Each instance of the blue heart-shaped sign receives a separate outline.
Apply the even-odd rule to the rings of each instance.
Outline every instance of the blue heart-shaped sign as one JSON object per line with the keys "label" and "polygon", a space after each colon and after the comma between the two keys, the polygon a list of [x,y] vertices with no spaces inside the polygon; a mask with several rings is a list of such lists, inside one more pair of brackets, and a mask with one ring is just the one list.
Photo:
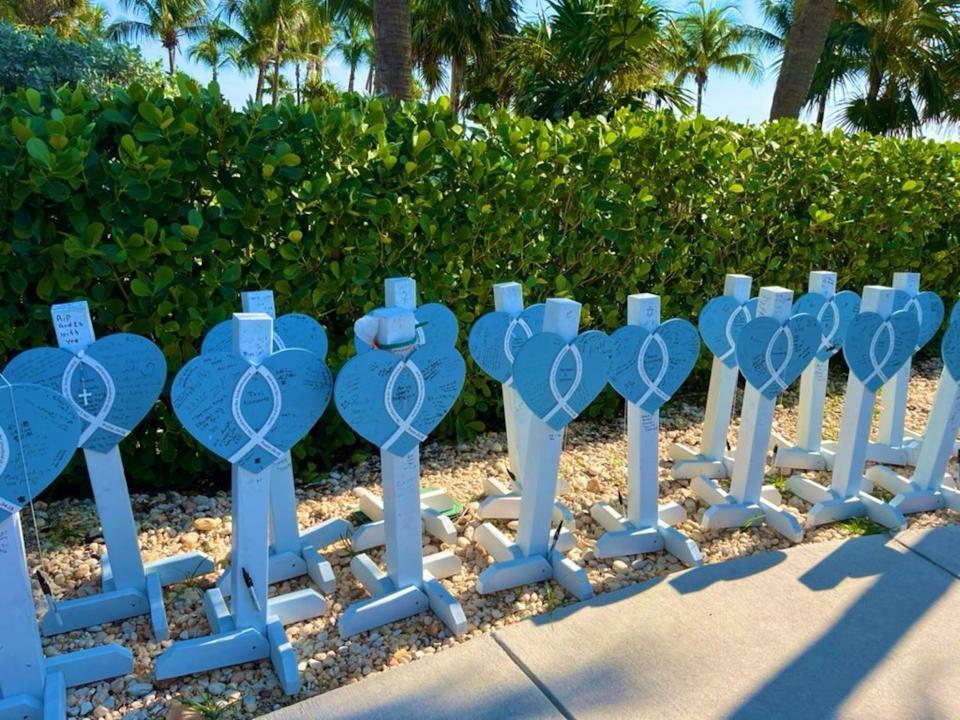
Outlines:
{"label": "blue heart-shaped sign", "polygon": [[81,422],[68,401],[58,392],[36,385],[0,385],[0,522],[17,512],[53,482],[69,461],[76,449],[81,431]]}
{"label": "blue heart-shaped sign", "polygon": [[591,403],[607,383],[612,363],[613,343],[607,335],[598,331],[588,331],[580,334],[569,345],[557,334],[546,332],[534,336],[524,344],[516,354],[513,370],[514,386],[533,413],[555,430],[561,430]]}
{"label": "blue heart-shaped sign", "polygon": [[886,321],[879,314],[872,312],[861,312],[853,319],[843,346],[844,356],[850,370],[870,391],[875,392],[894,376],[915,351],[919,329],[916,314],[908,309],[893,313]]}
{"label": "blue heart-shaped sign", "polygon": [[941,345],[941,353],[944,365],[954,380],[960,382],[960,323],[951,323],[948,327],[944,334]]}
{"label": "blue heart-shaped sign", "polygon": [[816,317],[808,314],[793,315],[784,325],[769,316],[758,317],[746,324],[738,336],[736,352],[740,371],[748,383],[767,398],[773,399],[795,381],[814,358],[821,341],[821,326]]}
{"label": "blue heart-shaped sign", "polygon": [[829,299],[818,293],[806,293],[796,300],[792,310],[793,314],[809,314],[815,316],[821,325],[821,342],[816,354],[817,360],[825,361],[841,350],[844,338],[851,322],[859,311],[860,297],[853,291],[841,291]]}
{"label": "blue heart-shaped sign", "polygon": [[[324,328],[314,319],[301,313],[289,313],[274,320],[274,352],[289,348],[297,348],[309,350],[325,360],[328,349],[328,341]],[[220,322],[208,332],[202,343],[201,353],[219,352],[232,353],[232,343],[233,321],[231,319]]]}
{"label": "blue heart-shaped sign", "polygon": [[698,328],[704,342],[714,355],[730,368],[737,367],[736,343],[739,333],[746,324],[756,317],[758,298],[753,298],[742,304],[732,296],[723,295],[711,299],[701,311],[698,321]]}
{"label": "blue heart-shaped sign", "polygon": [[[450,309],[440,303],[427,303],[416,308],[414,312],[417,327],[416,332],[416,342],[418,346],[432,344],[453,346],[456,342],[459,330],[456,317]],[[355,347],[358,354],[372,349],[369,337],[363,337],[355,334]],[[375,330],[375,325],[371,324],[371,329]]]}
{"label": "blue heart-shaped sign", "polygon": [[16,356],[3,372],[10,382],[36,384],[61,392],[84,422],[79,441],[80,447],[103,453],[108,452],[127,436],[148,413],[160,395],[166,379],[167,369],[165,358],[159,348],[149,340],[138,335],[119,333],[101,338],[76,354],[65,349],[48,347],[31,349]]}
{"label": "blue heart-shaped sign", "polygon": [[511,380],[513,361],[520,347],[533,336],[542,332],[545,304],[537,304],[528,307],[518,316],[514,318],[506,312],[490,312],[478,318],[471,328],[468,340],[468,345],[472,358],[483,371],[501,383],[509,384]]}
{"label": "blue heart-shaped sign", "polygon": [[919,324],[919,329],[916,350],[921,349],[933,336],[939,328],[943,320],[945,311],[943,302],[937,294],[931,291],[924,291],[911,298],[908,293],[901,290],[894,290],[894,312],[907,309],[914,312]]}
{"label": "blue heart-shaped sign", "polygon": [[330,370],[316,354],[300,348],[292,348],[273,353],[257,366],[233,353],[210,353],[196,356],[178,372],[171,389],[172,405],[179,420],[193,437],[212,452],[252,473],[260,473],[291,449],[313,426],[323,413],[330,399],[332,382]]}
{"label": "blue heart-shaped sign", "polygon": [[649,413],[654,413],[673,395],[686,379],[696,363],[700,348],[700,338],[695,327],[688,321],[681,319],[670,319],[651,332],[639,326],[629,325],[620,328],[612,334],[613,358],[609,382],[622,397]]}
{"label": "blue heart-shaped sign", "polygon": [[960,319],[960,299],[954,303],[949,318],[949,324],[957,323]]}
{"label": "blue heart-shaped sign", "polygon": [[453,346],[448,344],[427,344],[416,349],[405,357],[385,350],[371,350],[351,358],[339,372],[335,386],[335,403],[342,417],[355,432],[382,449],[398,456],[404,456],[425,440],[450,410],[460,393],[465,377],[465,365],[463,359]]}

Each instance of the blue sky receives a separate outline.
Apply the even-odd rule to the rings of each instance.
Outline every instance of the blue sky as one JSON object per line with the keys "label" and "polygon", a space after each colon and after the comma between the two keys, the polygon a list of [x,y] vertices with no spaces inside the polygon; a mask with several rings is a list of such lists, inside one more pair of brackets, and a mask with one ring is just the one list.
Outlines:
{"label": "blue sky", "polygon": [[[727,117],[738,122],[759,122],[767,118],[775,83],[775,75],[768,68],[764,79],[758,83],[741,78],[715,74],[709,79],[704,100],[704,114],[710,117]],[[235,105],[242,106],[248,96],[253,93],[255,86],[255,75],[242,75],[231,67],[220,72],[220,81],[222,92]],[[345,88],[349,70],[338,58],[331,56],[325,63],[324,73],[327,79]],[[179,66],[192,76],[204,81],[209,81],[210,70],[190,62],[183,48],[177,60]],[[747,23],[758,25],[763,22],[756,0],[741,0],[741,17]],[[165,50],[156,42],[148,41],[140,45],[144,56],[152,60],[166,58]],[[110,20],[125,16],[117,0],[99,0],[110,15]],[[531,16],[539,13],[542,0],[523,0],[524,16]],[[663,0],[667,8],[680,9],[686,4],[684,0]],[[358,71],[358,83],[366,79],[366,68]],[[292,84],[292,69],[287,72]],[[832,114],[828,108],[828,126]],[[766,58],[766,65],[771,64],[772,58]]]}

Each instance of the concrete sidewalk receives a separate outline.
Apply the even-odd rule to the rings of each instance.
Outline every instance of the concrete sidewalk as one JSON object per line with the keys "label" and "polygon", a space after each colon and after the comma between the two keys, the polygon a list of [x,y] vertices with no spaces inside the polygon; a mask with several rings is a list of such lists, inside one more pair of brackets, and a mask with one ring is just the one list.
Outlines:
{"label": "concrete sidewalk", "polygon": [[518,623],[488,636],[369,678],[268,715],[269,720],[412,719],[522,720],[528,718],[684,718],[791,719],[852,718],[897,720],[960,717],[960,527],[855,538],[845,542],[802,545],[785,552],[770,552],[678,573]]}

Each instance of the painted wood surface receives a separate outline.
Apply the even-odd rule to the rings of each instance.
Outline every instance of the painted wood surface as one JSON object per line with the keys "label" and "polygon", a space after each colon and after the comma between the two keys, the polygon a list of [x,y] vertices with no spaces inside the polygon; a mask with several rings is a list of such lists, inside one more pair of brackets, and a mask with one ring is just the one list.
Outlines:
{"label": "painted wood surface", "polygon": [[469,333],[468,344],[471,355],[481,370],[500,383],[507,385],[512,384],[513,366],[516,354],[522,345],[533,336],[542,332],[545,304],[534,304],[516,314],[505,311],[497,311],[485,314],[476,320]]}
{"label": "painted wood surface", "polygon": [[919,325],[914,314],[906,310],[895,312],[886,317],[880,313],[867,310],[859,313],[851,324],[843,348],[844,357],[851,372],[871,393],[875,393],[899,371],[915,352],[919,331]]}
{"label": "painted wood surface", "polygon": [[736,346],[738,335],[745,325],[757,316],[757,298],[746,300],[730,294],[726,294],[711,299],[701,310],[698,321],[699,330],[704,342],[716,358],[730,368],[737,368]]}

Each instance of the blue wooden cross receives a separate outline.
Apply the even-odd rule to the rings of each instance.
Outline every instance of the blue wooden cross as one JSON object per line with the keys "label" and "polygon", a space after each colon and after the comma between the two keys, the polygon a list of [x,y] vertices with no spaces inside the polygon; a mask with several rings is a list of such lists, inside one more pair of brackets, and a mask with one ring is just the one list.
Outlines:
{"label": "blue wooden cross", "polygon": [[152,410],[166,379],[166,361],[161,351],[146,338],[122,332],[96,340],[87,303],[80,301],[50,307],[59,347],[34,348],[21,353],[11,361],[3,372],[11,382],[35,383],[61,392],[83,424],[79,444],[83,451],[107,550],[101,558],[102,593],[59,602],[57,613],[47,613],[43,620],[44,634],[51,635],[149,613],[156,638],[165,639],[169,636],[161,587],[212,572],[213,561],[198,551],[147,563],[142,560],[118,443]]}
{"label": "blue wooden cross", "polygon": [[659,487],[659,410],[687,378],[696,363],[700,348],[700,336],[692,324],[682,319],[672,319],[660,324],[660,296],[644,293],[628,296],[628,324],[613,333],[613,363],[609,382],[627,402],[628,482],[626,508],[619,511],[606,502],[598,502],[591,509],[591,515],[606,531],[597,542],[594,553],[601,558],[627,556],[659,550],[665,548],[687,566],[702,565],[702,556],[695,542],[672,527],[687,518],[684,509],[675,502],[658,505]]}
{"label": "blue wooden cross", "polygon": [[331,375],[322,359],[308,350],[294,348],[273,352],[273,319],[264,313],[238,313],[233,316],[233,352],[211,352],[195,357],[178,372],[170,392],[174,411],[186,430],[205,447],[231,463],[231,490],[233,506],[230,605],[218,587],[207,591],[203,603],[214,634],[174,643],[156,659],[156,677],[163,679],[204,672],[221,667],[270,658],[285,693],[298,693],[300,681],[295,652],[287,639],[283,626],[324,613],[327,603],[314,589],[306,589],[268,600],[271,469],[313,427],[330,401]]}
{"label": "blue wooden cross", "polygon": [[[425,342],[418,339],[417,320],[412,309],[414,288],[412,279],[400,278],[387,283],[387,307],[374,311],[378,330],[367,338],[372,342],[344,365],[335,382],[335,401],[342,417],[354,431],[380,448],[383,495],[383,526],[387,572],[383,572],[369,556],[362,552],[351,559],[351,570],[373,598],[352,604],[343,612],[338,623],[341,636],[346,637],[432,609],[455,635],[467,630],[464,610],[437,579],[460,572],[460,560],[448,550],[423,558],[420,486],[420,445],[450,410],[460,392],[465,376],[465,363],[452,344],[427,337]],[[396,294],[404,296],[406,302],[397,302]]]}
{"label": "blue wooden cross", "polygon": [[612,345],[608,336],[596,330],[578,334],[581,305],[573,300],[551,299],[546,302],[542,332],[531,336],[515,354],[512,369],[513,383],[532,415],[521,467],[524,474],[516,542],[512,542],[492,524],[486,522],[478,528],[475,538],[497,561],[481,573],[477,585],[479,593],[491,593],[529,583],[555,579],[580,600],[592,597],[592,588],[584,570],[556,549],[557,533],[551,530],[564,428],[586,408],[606,385],[611,367]]}
{"label": "blue wooden cross", "polygon": [[0,644],[0,718],[42,718],[52,720],[66,718],[66,687],[89,684],[133,672],[133,657],[130,651],[116,644],[109,644],[46,658],[43,654],[25,549],[19,511],[55,479],[73,456],[81,433],[81,420],[59,392],[41,386],[24,384],[10,385],[0,375],[0,460],[0,578],[0,602],[4,619],[3,640]]}
{"label": "blue wooden cross", "polygon": [[[326,593],[334,592],[336,582],[331,565],[318,550],[351,535],[353,525],[341,518],[332,518],[301,532],[299,529],[292,456],[288,451],[282,460],[272,465],[270,486],[271,534],[269,578],[271,584],[306,574]],[[296,347],[311,351],[323,361],[326,357],[328,345],[325,331],[315,319],[299,313],[290,313],[277,318],[273,294],[270,290],[241,292],[242,311],[246,313],[262,312],[274,319],[274,351]],[[202,352],[230,352],[232,348],[232,320],[226,320],[213,327],[203,341]],[[229,567],[216,582],[224,595],[229,596],[231,585],[231,571]]]}

